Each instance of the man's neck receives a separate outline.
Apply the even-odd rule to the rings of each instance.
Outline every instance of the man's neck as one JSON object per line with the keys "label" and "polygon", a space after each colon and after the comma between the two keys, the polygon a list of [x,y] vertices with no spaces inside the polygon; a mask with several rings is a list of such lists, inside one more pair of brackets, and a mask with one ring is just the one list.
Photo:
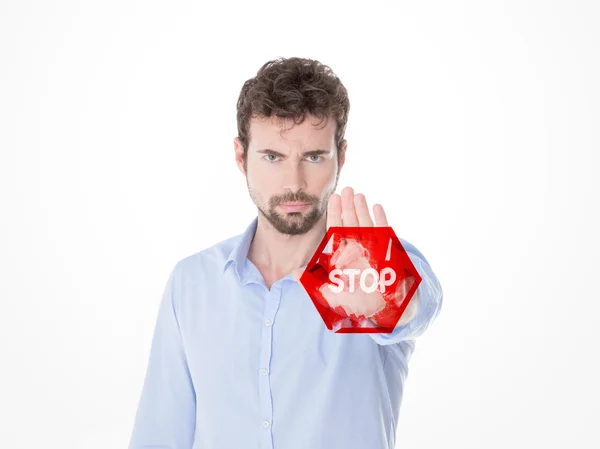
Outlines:
{"label": "man's neck", "polygon": [[326,233],[326,213],[309,232],[302,235],[286,235],[279,233],[259,211],[256,231],[248,252],[248,259],[258,268],[269,288],[272,283],[288,275],[295,269],[307,265]]}

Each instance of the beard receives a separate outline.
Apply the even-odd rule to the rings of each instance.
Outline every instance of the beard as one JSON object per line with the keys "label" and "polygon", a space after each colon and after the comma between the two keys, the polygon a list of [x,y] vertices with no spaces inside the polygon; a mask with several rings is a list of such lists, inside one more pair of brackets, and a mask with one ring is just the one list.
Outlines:
{"label": "beard", "polygon": [[[326,212],[329,199],[336,189],[339,176],[338,172],[334,186],[321,200],[315,196],[309,195],[301,191],[295,194],[290,192],[284,195],[271,197],[265,207],[260,200],[260,196],[249,186],[247,178],[246,180],[250,196],[259,211],[279,233],[286,235],[300,235],[305,234],[313,228],[323,216]],[[310,206],[305,212],[287,212],[279,213],[276,208],[279,204],[288,202],[298,202],[310,204]]]}

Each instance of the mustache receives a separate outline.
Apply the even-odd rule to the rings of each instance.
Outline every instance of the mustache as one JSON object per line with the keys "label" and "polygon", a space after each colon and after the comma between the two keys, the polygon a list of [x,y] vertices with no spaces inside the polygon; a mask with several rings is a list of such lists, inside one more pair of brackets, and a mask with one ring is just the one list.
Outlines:
{"label": "mustache", "polygon": [[298,202],[312,204],[317,203],[318,199],[301,192],[295,194],[287,194],[282,196],[274,197],[270,198],[270,206],[273,207],[278,205],[282,203],[291,202]]}

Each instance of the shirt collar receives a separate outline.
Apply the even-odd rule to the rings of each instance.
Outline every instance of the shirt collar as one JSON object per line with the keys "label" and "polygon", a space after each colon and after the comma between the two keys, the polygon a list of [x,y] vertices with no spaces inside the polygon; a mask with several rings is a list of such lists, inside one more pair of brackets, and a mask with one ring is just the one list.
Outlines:
{"label": "shirt collar", "polygon": [[250,245],[257,229],[258,217],[255,217],[250,224],[237,240],[223,267],[223,273],[227,268],[233,262],[235,271],[240,279],[244,269]]}
{"label": "shirt collar", "polygon": [[[244,273],[244,269],[246,266],[247,257],[250,245],[256,232],[258,221],[258,216],[253,219],[244,232],[240,235],[235,244],[223,266],[223,271],[224,273],[231,264],[234,264],[234,269],[239,279],[241,280]],[[326,245],[323,251],[327,253],[331,252],[332,243],[330,240]],[[291,274],[286,277],[291,279]],[[300,268],[306,268],[306,266]]]}

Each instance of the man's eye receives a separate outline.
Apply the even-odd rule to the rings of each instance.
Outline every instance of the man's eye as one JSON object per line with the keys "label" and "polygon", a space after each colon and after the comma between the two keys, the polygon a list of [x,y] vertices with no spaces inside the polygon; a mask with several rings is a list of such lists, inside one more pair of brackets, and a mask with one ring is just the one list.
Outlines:
{"label": "man's eye", "polygon": [[269,154],[265,155],[265,158],[267,158],[268,161],[273,162],[275,161],[272,159],[268,159],[270,157],[277,158],[278,156],[272,154]]}
{"label": "man's eye", "polygon": [[[321,158],[322,160],[323,156],[317,155],[312,155],[308,157],[311,158]],[[320,159],[316,159],[318,160],[311,160],[311,162],[319,162]]]}

